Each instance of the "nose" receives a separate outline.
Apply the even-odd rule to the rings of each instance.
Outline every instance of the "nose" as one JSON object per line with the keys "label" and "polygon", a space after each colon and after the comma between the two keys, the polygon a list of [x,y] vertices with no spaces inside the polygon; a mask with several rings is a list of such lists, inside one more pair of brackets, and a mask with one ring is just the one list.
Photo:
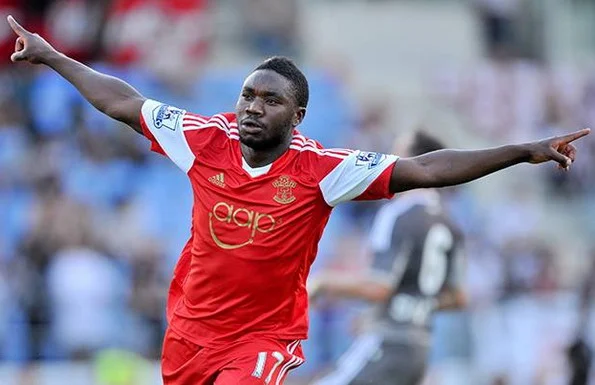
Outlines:
{"label": "nose", "polygon": [[246,112],[251,115],[255,115],[259,116],[263,114],[264,112],[263,106],[263,102],[258,98],[254,98],[247,106],[246,108]]}

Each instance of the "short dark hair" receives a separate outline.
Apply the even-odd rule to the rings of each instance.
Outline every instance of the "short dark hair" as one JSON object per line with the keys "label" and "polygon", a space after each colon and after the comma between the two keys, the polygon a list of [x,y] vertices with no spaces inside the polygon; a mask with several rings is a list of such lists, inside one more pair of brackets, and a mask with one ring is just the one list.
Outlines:
{"label": "short dark hair", "polygon": [[417,130],[414,135],[408,150],[409,152],[409,156],[417,156],[422,155],[429,152],[440,150],[445,148],[445,146],[440,140],[433,136],[422,130]]}
{"label": "short dark hair", "polygon": [[300,71],[292,60],[286,57],[279,56],[275,56],[267,59],[252,71],[265,70],[270,70],[275,72],[289,80],[292,84],[295,98],[298,105],[300,107],[306,108],[309,100],[309,87],[308,82],[304,74]]}

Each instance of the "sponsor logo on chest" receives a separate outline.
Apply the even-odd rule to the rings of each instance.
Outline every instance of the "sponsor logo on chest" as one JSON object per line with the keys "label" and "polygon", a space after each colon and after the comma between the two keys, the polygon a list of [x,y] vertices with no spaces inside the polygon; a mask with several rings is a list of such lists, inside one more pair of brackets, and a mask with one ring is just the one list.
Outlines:
{"label": "sponsor logo on chest", "polygon": [[[209,215],[209,228],[211,236],[216,245],[224,249],[237,249],[254,243],[256,237],[260,234],[264,234],[272,232],[276,228],[277,221],[273,216],[269,214],[223,202],[218,202],[213,207]],[[227,228],[226,232],[235,234],[239,239],[232,241],[222,241],[222,232],[221,225]],[[237,231],[243,228],[247,229],[247,232]],[[240,234],[245,234],[244,239],[240,238]]]}
{"label": "sponsor logo on chest", "polygon": [[[229,250],[241,248],[254,243],[260,236],[273,232],[281,221],[273,215],[263,211],[267,209],[256,209],[245,207],[245,203],[232,203],[227,199],[221,200],[221,196],[208,212],[209,224],[209,231],[212,239],[218,247]],[[289,205],[297,200],[293,190],[299,185],[287,175],[282,175],[268,185],[273,187],[272,192],[267,192],[259,197],[260,201],[271,199],[275,202],[282,205]],[[221,188],[227,188],[225,175],[222,171],[208,178],[210,183]],[[259,202],[255,199],[255,203]]]}

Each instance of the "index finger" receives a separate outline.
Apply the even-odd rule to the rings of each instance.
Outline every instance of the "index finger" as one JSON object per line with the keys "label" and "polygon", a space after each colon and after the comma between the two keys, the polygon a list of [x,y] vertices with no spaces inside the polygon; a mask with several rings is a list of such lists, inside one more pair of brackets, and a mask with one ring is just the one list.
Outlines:
{"label": "index finger", "polygon": [[10,15],[6,18],[10,26],[17,35],[22,36],[28,33],[28,31],[23,27]]}
{"label": "index finger", "polygon": [[591,130],[589,128],[585,128],[585,129],[580,130],[570,134],[565,135],[559,138],[564,142],[567,143],[570,143],[576,140],[589,134]]}

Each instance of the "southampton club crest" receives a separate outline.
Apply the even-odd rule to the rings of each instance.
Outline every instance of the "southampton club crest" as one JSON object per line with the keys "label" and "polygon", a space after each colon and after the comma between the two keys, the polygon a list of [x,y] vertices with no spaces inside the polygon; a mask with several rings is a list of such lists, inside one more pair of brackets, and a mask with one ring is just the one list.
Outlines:
{"label": "southampton club crest", "polygon": [[154,126],[159,129],[163,127],[167,128],[173,131],[175,131],[181,117],[185,111],[166,105],[162,104],[154,109],[152,115]]}
{"label": "southampton club crest", "polygon": [[298,185],[289,176],[283,175],[273,182],[273,187],[277,188],[277,192],[273,199],[277,202],[281,204],[288,204],[293,202],[297,199],[293,194],[293,189]]}

